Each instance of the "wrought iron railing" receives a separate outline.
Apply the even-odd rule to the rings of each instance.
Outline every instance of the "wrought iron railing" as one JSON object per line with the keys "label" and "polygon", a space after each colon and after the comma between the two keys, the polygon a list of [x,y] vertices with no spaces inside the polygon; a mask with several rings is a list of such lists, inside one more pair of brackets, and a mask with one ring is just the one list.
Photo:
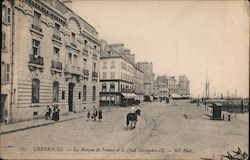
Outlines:
{"label": "wrought iron railing", "polygon": [[98,77],[98,73],[96,72],[92,72],[92,77],[97,78]]}
{"label": "wrought iron railing", "polygon": [[29,63],[37,64],[38,65],[44,65],[43,57],[37,55],[31,54],[30,53],[30,58]]}
{"label": "wrought iron railing", "polygon": [[33,24],[32,23],[32,28],[40,32],[42,32],[42,28],[40,28],[40,27]]}
{"label": "wrought iron railing", "polygon": [[53,38],[57,39],[57,40],[61,41],[61,37],[59,35],[53,34]]}
{"label": "wrought iron railing", "polygon": [[77,48],[77,45],[71,42],[70,44],[72,47]]}
{"label": "wrought iron railing", "polygon": [[58,69],[58,70],[62,70],[62,64],[63,63],[59,62],[52,60],[51,63],[51,68]]}
{"label": "wrought iron railing", "polygon": [[89,76],[89,71],[85,69],[83,69],[83,75],[85,76]]}
{"label": "wrought iron railing", "polygon": [[134,93],[135,91],[136,90],[126,89],[122,88],[121,91],[121,92],[130,93]]}
{"label": "wrought iron railing", "polygon": [[83,48],[83,53],[88,54],[88,49],[87,48]]}

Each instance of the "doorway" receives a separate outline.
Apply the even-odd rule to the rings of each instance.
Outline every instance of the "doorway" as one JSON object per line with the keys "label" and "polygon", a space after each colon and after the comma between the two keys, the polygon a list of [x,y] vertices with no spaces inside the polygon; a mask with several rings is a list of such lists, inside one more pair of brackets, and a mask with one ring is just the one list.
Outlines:
{"label": "doorway", "polygon": [[69,109],[68,107],[69,112],[72,112],[73,110],[73,97],[74,87],[74,83],[69,83],[68,92],[68,103]]}
{"label": "doorway", "polygon": [[2,95],[1,93],[0,104],[1,102],[0,115],[0,123],[3,123],[5,120],[6,113],[5,112],[5,103],[7,95]]}

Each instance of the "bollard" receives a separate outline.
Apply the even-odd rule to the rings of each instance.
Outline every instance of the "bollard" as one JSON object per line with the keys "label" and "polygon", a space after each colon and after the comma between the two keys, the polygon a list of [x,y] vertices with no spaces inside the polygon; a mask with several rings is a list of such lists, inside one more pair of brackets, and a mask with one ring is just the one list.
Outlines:
{"label": "bollard", "polygon": [[223,113],[222,118],[224,121],[224,115]]}
{"label": "bollard", "polygon": [[228,121],[230,121],[230,115],[228,115]]}

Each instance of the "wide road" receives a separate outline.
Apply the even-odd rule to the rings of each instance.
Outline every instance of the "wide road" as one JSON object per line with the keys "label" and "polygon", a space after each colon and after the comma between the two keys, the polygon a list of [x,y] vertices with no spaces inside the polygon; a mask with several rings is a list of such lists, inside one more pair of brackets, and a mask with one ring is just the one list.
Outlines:
{"label": "wide road", "polygon": [[86,121],[86,117],[63,122],[3,135],[1,135],[1,157],[11,159],[109,159],[193,159],[210,158],[219,159],[221,154],[226,155],[227,151],[236,150],[238,146],[243,151],[248,151],[248,123],[240,120],[234,119],[231,121],[213,121],[209,119],[210,113],[203,107],[183,101],[174,101],[170,104],[156,102],[149,104],[141,105],[140,108],[142,113],[134,130],[127,129],[125,122],[126,113],[130,110],[127,108],[111,108],[111,111],[104,112],[102,122]]}

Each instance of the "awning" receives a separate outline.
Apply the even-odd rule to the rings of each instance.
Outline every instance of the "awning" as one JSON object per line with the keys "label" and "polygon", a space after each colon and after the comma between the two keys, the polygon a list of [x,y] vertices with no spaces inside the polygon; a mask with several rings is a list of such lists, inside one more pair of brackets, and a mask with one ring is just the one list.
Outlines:
{"label": "awning", "polygon": [[120,93],[127,99],[129,99],[136,98],[136,94],[132,93]]}
{"label": "awning", "polygon": [[140,95],[136,94],[136,98],[134,99],[139,100],[142,102],[143,102],[144,98],[143,99],[143,95]]}

